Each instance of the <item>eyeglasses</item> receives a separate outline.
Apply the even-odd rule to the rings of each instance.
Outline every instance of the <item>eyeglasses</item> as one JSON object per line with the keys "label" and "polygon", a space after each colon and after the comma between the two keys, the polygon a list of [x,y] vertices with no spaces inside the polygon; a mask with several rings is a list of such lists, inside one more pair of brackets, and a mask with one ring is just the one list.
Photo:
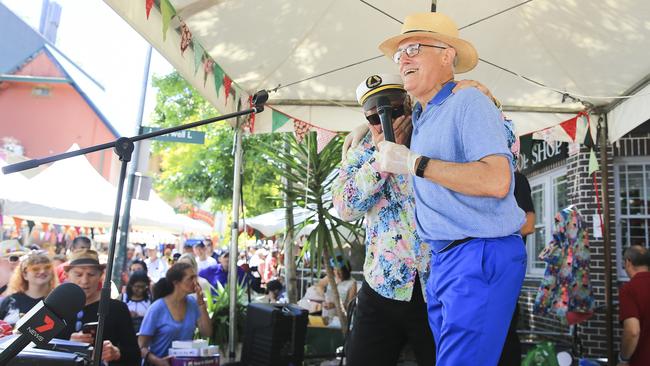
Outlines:
{"label": "eyeglasses", "polygon": [[51,271],[52,269],[52,265],[50,264],[45,264],[43,265],[32,265],[27,267],[26,270],[32,272],[37,273],[41,271]]}
{"label": "eyeglasses", "polygon": [[399,64],[401,58],[403,53],[410,57],[414,57],[420,53],[420,49],[422,46],[427,47],[442,49],[446,49],[449,47],[445,47],[439,46],[416,43],[415,44],[411,44],[402,49],[398,49],[393,56],[393,61],[397,64]]}
{"label": "eyeglasses", "polygon": [[[392,106],[391,112],[391,116],[393,120],[394,120],[404,115],[404,106],[402,105],[398,105],[396,106]],[[375,113],[368,115],[366,115],[366,119],[367,119],[370,125],[379,125],[381,122],[379,115],[376,111]]]}

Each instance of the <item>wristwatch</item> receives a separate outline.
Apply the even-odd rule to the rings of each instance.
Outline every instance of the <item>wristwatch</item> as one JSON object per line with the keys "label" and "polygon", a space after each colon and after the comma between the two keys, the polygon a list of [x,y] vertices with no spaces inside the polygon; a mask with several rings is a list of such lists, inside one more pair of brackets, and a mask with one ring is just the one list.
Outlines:
{"label": "wristwatch", "polygon": [[424,172],[428,163],[430,159],[431,158],[429,158],[425,156],[421,156],[416,169],[415,175],[419,177],[424,177]]}
{"label": "wristwatch", "polygon": [[624,364],[628,364],[630,360],[629,358],[627,359],[623,358],[621,354],[621,352],[619,352],[618,355],[618,362]]}

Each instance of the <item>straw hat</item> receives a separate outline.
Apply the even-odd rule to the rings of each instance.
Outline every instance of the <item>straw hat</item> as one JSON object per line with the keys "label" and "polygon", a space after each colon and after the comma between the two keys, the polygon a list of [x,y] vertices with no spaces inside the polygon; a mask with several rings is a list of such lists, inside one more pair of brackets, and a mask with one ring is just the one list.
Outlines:
{"label": "straw hat", "polygon": [[70,260],[68,264],[64,266],[64,270],[67,271],[72,267],[89,266],[96,267],[102,270],[106,268],[106,264],[100,264],[98,254],[95,250],[79,250],[72,253]]}
{"label": "straw hat", "polygon": [[478,53],[471,43],[458,37],[459,33],[457,25],[451,19],[445,15],[440,13],[429,12],[427,13],[418,13],[407,16],[402,26],[400,35],[389,38],[380,44],[379,48],[387,57],[392,58],[397,50],[399,43],[408,38],[415,37],[424,37],[443,42],[453,47],[456,51],[458,62],[455,68],[455,73],[463,73],[472,70],[476,65],[478,61]]}
{"label": "straw hat", "polygon": [[17,239],[11,239],[0,242],[0,257],[5,258],[11,256],[21,256],[27,253],[29,251],[23,247]]}

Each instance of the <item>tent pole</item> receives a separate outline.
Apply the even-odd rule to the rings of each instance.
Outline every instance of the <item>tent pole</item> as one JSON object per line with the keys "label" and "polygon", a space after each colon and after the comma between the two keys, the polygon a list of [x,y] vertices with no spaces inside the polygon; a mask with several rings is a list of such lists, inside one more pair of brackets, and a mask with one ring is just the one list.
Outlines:
{"label": "tent pole", "polygon": [[608,365],[615,366],[615,361],[613,331],[613,310],[612,287],[612,266],[611,245],[609,225],[610,221],[609,198],[608,186],[609,180],[609,175],[607,149],[607,114],[603,113],[599,120],[599,130],[601,178],[601,193],[603,208],[603,235],[605,270],[605,289],[606,311],[605,317],[606,325],[607,353]]}
{"label": "tent pole", "polygon": [[[283,176],[283,180],[285,187],[285,224],[286,230],[284,240],[284,258],[285,276],[286,292],[289,303],[296,303],[298,299],[297,292],[296,267],[293,253],[294,251],[294,236],[293,203],[293,198],[291,195],[292,185],[292,181]],[[286,156],[290,156],[291,151],[291,147],[288,134],[284,134],[285,142],[284,147]],[[284,168],[290,171],[289,164]]]}
{"label": "tent pole", "polygon": [[[234,149],[234,180],[233,184],[232,217],[231,242],[230,244],[228,285],[229,289],[229,326],[228,359],[235,362],[236,354],[236,346],[237,342],[236,335],[237,318],[236,318],[237,294],[237,272],[238,244],[239,226],[238,228],[240,205],[241,180],[242,160],[243,156],[242,145],[242,132],[241,125],[242,119],[238,117],[234,133],[235,134]],[[241,107],[241,103],[238,103],[238,111]]]}

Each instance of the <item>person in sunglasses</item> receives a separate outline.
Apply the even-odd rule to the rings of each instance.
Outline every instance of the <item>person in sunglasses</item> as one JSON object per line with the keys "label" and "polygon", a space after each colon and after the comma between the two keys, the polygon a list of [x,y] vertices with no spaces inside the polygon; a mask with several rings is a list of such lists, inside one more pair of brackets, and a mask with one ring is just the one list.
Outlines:
{"label": "person in sunglasses", "polygon": [[5,292],[7,291],[10,279],[15,269],[19,265],[21,256],[27,253],[27,252],[16,239],[11,239],[0,242],[0,300],[6,296]]}
{"label": "person in sunglasses", "polygon": [[426,285],[428,320],[435,339],[437,365],[497,365],[508,329],[525,274],[527,257],[519,231],[525,221],[525,214],[517,205],[513,192],[514,184],[511,152],[502,129],[503,121],[501,113],[486,96],[471,87],[453,94],[455,74],[472,70],[478,62],[477,51],[470,42],[459,38],[458,26],[442,13],[419,13],[406,17],[401,33],[382,42],[378,48],[397,64],[406,90],[417,102],[412,113],[413,129],[410,147],[385,141],[379,142],[376,163],[379,174],[406,175],[412,180],[415,198],[415,220],[419,236],[431,249],[430,275]]}
{"label": "person in sunglasses", "polygon": [[10,281],[8,291],[9,295],[0,304],[0,318],[13,325],[26,313],[41,300],[47,296],[58,283],[54,272],[52,263],[50,259],[47,255],[40,253],[33,253],[26,256],[15,269]]}
{"label": "person in sunglasses", "polygon": [[[433,337],[428,325],[424,291],[429,264],[430,250],[419,238],[415,222],[415,202],[410,178],[406,175],[396,175],[379,172],[376,160],[377,151],[376,145],[384,140],[376,106],[380,96],[388,97],[392,105],[391,115],[397,143],[408,146],[411,138],[411,108],[410,101],[399,75],[380,74],[368,77],[356,88],[357,99],[363,110],[367,123],[353,130],[346,138],[343,148],[343,157],[338,176],[333,185],[333,203],[343,220],[352,221],[365,217],[366,233],[366,253],[364,267],[364,281],[357,298],[357,307],[346,351],[347,365],[395,365],[405,345],[409,345],[419,365],[432,365],[435,361],[435,350]],[[490,91],[481,84],[472,80],[459,81],[455,92],[468,87],[475,87],[493,99]]]}

